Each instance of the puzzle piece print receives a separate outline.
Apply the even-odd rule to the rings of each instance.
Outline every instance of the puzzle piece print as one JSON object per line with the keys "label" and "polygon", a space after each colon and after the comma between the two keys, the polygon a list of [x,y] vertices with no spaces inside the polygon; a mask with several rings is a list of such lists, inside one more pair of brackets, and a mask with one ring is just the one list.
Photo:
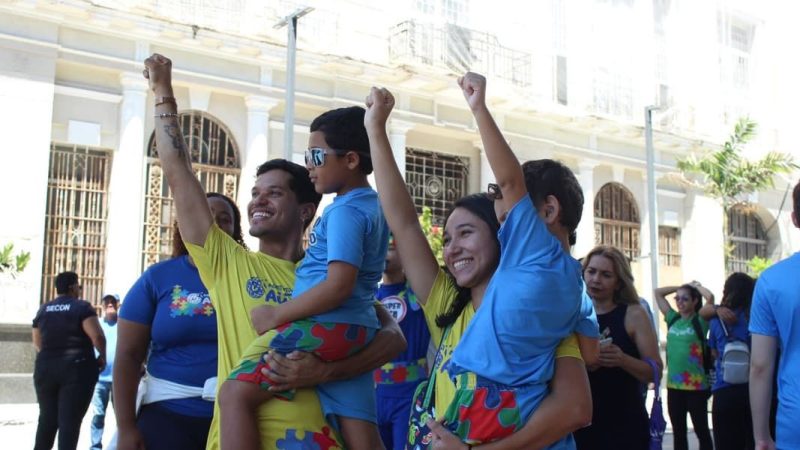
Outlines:
{"label": "puzzle piece print", "polygon": [[288,429],[284,439],[279,439],[276,443],[277,450],[332,450],[341,448],[333,437],[329,428],[325,427],[322,433],[315,433],[305,432],[303,439],[298,438],[297,430],[292,429]]}
{"label": "puzzle piece print", "polygon": [[323,344],[313,351],[322,359],[326,361],[330,361],[341,360],[363,348],[367,340],[367,331],[365,327],[356,325],[348,324],[318,323],[311,328],[311,334],[323,342]]}
{"label": "puzzle piece print", "polygon": [[314,351],[326,344],[323,340],[315,337],[312,333],[313,325],[308,327],[309,323],[297,322],[287,323],[275,329],[276,335],[271,340],[269,346],[280,353],[286,354],[295,350],[308,351]]}
{"label": "puzzle piece print", "polygon": [[472,443],[489,442],[501,439],[511,434],[521,426],[521,419],[516,398],[513,392],[494,388],[478,387],[472,390],[465,390],[458,394],[456,398],[457,404],[450,407],[446,415],[446,421],[454,432],[466,442]]}

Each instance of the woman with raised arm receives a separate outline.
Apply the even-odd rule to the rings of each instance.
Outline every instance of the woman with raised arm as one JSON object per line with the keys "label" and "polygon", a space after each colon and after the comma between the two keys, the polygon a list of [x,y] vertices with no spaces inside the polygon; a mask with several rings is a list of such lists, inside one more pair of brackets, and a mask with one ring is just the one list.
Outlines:
{"label": "woman with raised arm", "polygon": [[641,386],[654,380],[654,369],[647,360],[651,360],[660,374],[663,366],[659,353],[657,338],[646,311],[640,304],[630,267],[624,254],[615,247],[599,246],[591,250],[583,260],[583,271],[588,293],[593,302],[602,336],[599,363],[589,369],[593,408],[592,425],[575,432],[578,450],[611,449],[643,450],[648,448],[649,436],[649,419],[641,393]]}
{"label": "woman with raised arm", "polygon": [[[385,130],[386,121],[394,103],[392,95],[384,89],[373,88],[368,98],[365,122],[369,136],[378,192],[383,205],[393,205],[383,211],[395,237],[396,246],[406,269],[406,275],[422,306],[434,341],[439,345],[439,353],[434,364],[432,379],[436,417],[440,419],[457,397],[458,388],[447,372],[455,348],[462,340],[470,323],[484,310],[490,315],[492,306],[483,305],[488,297],[489,281],[503,262],[498,234],[501,220],[508,218],[507,228],[515,224],[516,203],[531,203],[523,172],[510,150],[496,150],[500,141],[505,144],[491,117],[476,113],[487,150],[495,150],[490,157],[499,185],[490,187],[490,197],[484,194],[470,195],[456,202],[445,220],[444,257],[446,269],[440,268],[419,225],[415,208],[394,160]],[[486,439],[497,441],[474,448],[488,449],[539,448],[558,442],[558,448],[575,448],[571,438],[564,438],[572,431],[587,424],[590,405],[586,377],[576,339],[569,329],[556,353],[558,357],[550,393],[533,415],[524,414],[516,418],[518,424],[502,437]],[[579,218],[563,225],[558,195],[545,190],[531,193],[543,211],[537,230],[546,233],[552,228],[558,229],[561,240],[550,235],[548,250],[561,252]],[[467,444],[435,422],[428,421],[435,448],[469,448]],[[563,175],[562,167],[555,162],[531,169],[530,185],[538,185],[543,173]],[[468,73],[465,80],[461,80],[462,88],[471,95],[480,90],[482,77]],[[425,441],[429,430],[416,428],[421,424],[412,424],[411,438],[418,444]],[[576,276],[574,284],[579,295],[582,287],[579,267],[575,262]],[[554,176],[551,184],[563,187],[566,183],[558,176]],[[579,296],[574,303],[572,311],[582,310]],[[531,315],[526,318],[534,320],[542,318]],[[483,353],[481,358],[494,361]],[[474,101],[477,109],[481,99]],[[457,421],[447,422],[448,428]]]}
{"label": "woman with raised arm", "polygon": [[[686,414],[690,415],[700,446],[700,450],[713,450],[713,445],[707,419],[707,405],[710,394],[709,380],[707,374],[711,359],[710,351],[707,344],[708,324],[698,313],[702,306],[703,297],[709,305],[714,303],[714,295],[698,282],[694,281],[680,286],[667,286],[654,289],[654,296],[667,324],[667,405],[673,432],[675,450],[688,450]],[[677,310],[673,309],[666,296],[674,293]]]}

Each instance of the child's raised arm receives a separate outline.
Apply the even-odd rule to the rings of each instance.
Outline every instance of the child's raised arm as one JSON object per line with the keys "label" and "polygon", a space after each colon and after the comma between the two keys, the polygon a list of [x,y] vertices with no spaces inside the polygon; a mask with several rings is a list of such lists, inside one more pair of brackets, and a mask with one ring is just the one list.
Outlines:
{"label": "child's raised arm", "polygon": [[488,160],[502,193],[504,207],[509,210],[524,196],[528,194],[523,173],[519,162],[497,126],[487,107],[485,100],[486,86],[486,79],[481,75],[472,72],[468,72],[458,79],[458,83],[475,118]]}
{"label": "child's raised arm", "polygon": [[394,159],[386,131],[386,122],[394,104],[394,98],[388,90],[373,87],[366,100],[365,126],[368,134],[377,190],[386,220],[394,236],[395,244],[407,278],[420,303],[425,304],[438,272],[438,264],[419,223],[417,213],[402,176]]}

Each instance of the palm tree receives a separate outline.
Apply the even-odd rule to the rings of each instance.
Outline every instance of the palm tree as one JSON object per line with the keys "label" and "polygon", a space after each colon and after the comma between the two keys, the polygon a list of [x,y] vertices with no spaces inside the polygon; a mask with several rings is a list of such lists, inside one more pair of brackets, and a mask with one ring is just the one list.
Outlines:
{"label": "palm tree", "polygon": [[[749,206],[746,195],[774,187],[774,176],[781,173],[788,173],[800,166],[795,164],[791,155],[779,152],[770,152],[758,161],[749,161],[741,155],[742,147],[756,135],[757,123],[745,116],[737,121],[733,133],[718,151],[707,153],[700,157],[694,155],[678,160],[677,167],[682,171],[681,178],[683,182],[701,189],[720,202],[723,209],[723,233],[725,246],[725,261],[727,266],[735,246],[731,242],[729,232],[728,219],[731,209],[737,206]],[[689,178],[688,174],[697,174],[701,176],[701,180]]]}

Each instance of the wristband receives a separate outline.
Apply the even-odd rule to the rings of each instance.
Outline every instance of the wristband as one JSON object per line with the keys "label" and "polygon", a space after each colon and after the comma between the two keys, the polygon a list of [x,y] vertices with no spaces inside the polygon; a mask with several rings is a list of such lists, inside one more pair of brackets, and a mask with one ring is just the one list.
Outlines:
{"label": "wristband", "polygon": [[176,100],[175,97],[169,96],[162,96],[160,97],[156,97],[155,100],[155,106],[158,106],[167,103],[169,103],[177,106]]}
{"label": "wristband", "polygon": [[157,118],[176,118],[178,117],[178,113],[161,113],[159,114],[155,114],[154,117]]}

